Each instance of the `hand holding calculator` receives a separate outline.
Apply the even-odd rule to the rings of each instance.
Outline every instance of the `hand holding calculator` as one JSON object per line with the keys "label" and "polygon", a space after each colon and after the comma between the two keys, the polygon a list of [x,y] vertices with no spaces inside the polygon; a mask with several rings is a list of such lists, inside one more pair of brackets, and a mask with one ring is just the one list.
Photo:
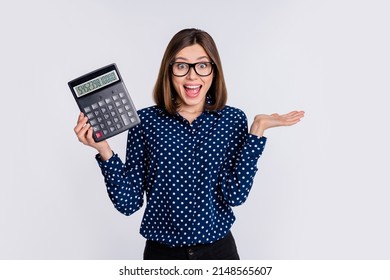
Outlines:
{"label": "hand holding calculator", "polygon": [[96,143],[118,134],[140,123],[140,120],[133,103],[118,70],[116,64],[111,64],[84,75],[69,82],[68,84],[80,109],[88,119],[90,124],[93,129],[93,137]]}

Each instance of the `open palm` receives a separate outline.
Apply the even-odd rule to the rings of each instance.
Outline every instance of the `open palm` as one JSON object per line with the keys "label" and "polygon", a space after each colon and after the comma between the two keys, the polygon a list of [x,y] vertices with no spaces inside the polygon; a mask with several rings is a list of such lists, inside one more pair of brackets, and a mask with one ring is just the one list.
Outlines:
{"label": "open palm", "polygon": [[270,115],[262,114],[256,115],[250,129],[250,133],[258,136],[262,136],[265,130],[270,128],[282,126],[290,126],[295,124],[299,122],[304,116],[304,111],[293,111],[286,114],[281,115],[276,113]]}

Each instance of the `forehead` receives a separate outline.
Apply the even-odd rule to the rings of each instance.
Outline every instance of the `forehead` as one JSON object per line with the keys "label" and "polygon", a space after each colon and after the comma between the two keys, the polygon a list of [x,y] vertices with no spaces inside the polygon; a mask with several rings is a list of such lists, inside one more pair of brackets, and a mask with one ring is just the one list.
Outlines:
{"label": "forehead", "polygon": [[203,58],[207,58],[209,57],[205,50],[202,46],[198,44],[195,44],[184,48],[177,53],[175,57],[177,59],[181,59],[189,61],[195,61]]}

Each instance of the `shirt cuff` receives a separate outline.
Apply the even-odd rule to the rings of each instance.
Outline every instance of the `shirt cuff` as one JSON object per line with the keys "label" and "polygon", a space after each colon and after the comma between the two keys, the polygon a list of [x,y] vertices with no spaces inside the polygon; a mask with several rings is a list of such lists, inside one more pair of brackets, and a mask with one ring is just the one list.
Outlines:
{"label": "shirt cuff", "polygon": [[251,134],[248,134],[246,145],[246,149],[249,154],[251,154],[251,157],[254,158],[259,158],[261,154],[262,154],[265,147],[266,141],[267,143],[267,138],[264,136],[259,137],[255,135]]}
{"label": "shirt cuff", "polygon": [[116,154],[113,152],[112,156],[108,159],[107,160],[103,160],[100,155],[101,154],[96,154],[95,158],[99,166],[102,170],[103,171],[110,168],[111,167],[115,165],[119,158],[118,154]]}

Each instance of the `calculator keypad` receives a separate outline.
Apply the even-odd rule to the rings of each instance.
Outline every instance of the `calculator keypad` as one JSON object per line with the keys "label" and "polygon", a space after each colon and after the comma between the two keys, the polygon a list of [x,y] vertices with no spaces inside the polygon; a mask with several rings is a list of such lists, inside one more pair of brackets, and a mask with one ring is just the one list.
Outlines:
{"label": "calculator keypad", "polygon": [[98,139],[111,133],[117,130],[122,128],[123,126],[127,126],[137,121],[135,117],[134,111],[132,110],[132,106],[129,105],[130,101],[124,93],[120,92],[119,94],[114,94],[110,97],[105,98],[105,99],[84,108],[83,109],[93,129],[95,137]]}

